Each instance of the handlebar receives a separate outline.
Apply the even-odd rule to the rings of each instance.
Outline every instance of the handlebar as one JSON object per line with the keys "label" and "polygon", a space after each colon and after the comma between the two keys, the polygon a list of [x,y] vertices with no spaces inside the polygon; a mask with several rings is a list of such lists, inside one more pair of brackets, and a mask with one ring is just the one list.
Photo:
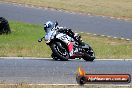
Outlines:
{"label": "handlebar", "polygon": [[43,37],[39,39],[38,38],[38,42],[42,42],[42,41],[44,37]]}

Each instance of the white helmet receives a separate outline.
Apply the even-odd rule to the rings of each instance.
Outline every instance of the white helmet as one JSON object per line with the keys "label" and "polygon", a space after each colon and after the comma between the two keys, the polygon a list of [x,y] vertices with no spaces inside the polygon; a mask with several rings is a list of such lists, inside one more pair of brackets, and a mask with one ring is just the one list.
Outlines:
{"label": "white helmet", "polygon": [[51,30],[52,28],[53,30],[54,24],[54,23],[50,21],[48,21],[44,24],[44,28],[45,32],[47,32]]}

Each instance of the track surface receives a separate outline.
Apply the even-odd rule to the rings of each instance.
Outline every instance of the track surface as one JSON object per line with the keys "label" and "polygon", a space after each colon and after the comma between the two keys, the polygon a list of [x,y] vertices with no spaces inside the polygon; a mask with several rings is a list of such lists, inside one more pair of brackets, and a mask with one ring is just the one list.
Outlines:
{"label": "track surface", "polygon": [[79,14],[73,14],[66,12],[53,10],[45,9],[33,8],[21,6],[11,4],[1,3],[0,4],[0,16],[6,17],[7,19],[19,21],[28,22],[33,23],[42,24],[49,20],[57,20],[60,24],[61,25],[66,26],[66,27],[74,29],[76,31],[86,32],[98,34],[102,35],[106,35],[114,37],[122,37],[130,39],[132,39],[132,21],[119,20],[107,18],[105,18],[98,16],[91,16]]}
{"label": "track surface", "polygon": [[74,74],[76,74],[78,66],[82,66],[86,71],[88,73],[104,73],[102,74],[109,73],[125,73],[129,74],[128,73],[132,75],[132,68],[131,70],[132,65],[132,61],[122,61],[102,60],[96,60],[93,62],[86,62],[82,60],[61,61],[54,61],[48,58],[47,58],[43,60],[39,59],[4,59],[0,59],[0,81],[3,81],[9,83],[16,83],[21,82],[45,84],[76,84],[76,79],[75,81],[76,75]]}

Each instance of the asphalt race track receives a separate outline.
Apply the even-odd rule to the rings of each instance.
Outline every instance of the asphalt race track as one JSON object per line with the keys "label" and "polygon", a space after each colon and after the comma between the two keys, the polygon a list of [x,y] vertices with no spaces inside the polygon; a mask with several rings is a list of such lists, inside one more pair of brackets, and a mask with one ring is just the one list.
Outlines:
{"label": "asphalt race track", "polygon": [[93,62],[87,62],[83,60],[79,60],[63,61],[53,61],[53,60],[48,58],[44,59],[19,59],[15,58],[17,59],[0,59],[0,82],[15,83],[23,82],[39,84],[76,84],[76,75],[77,69],[80,65],[81,66],[85,69],[87,73],[96,73],[103,74],[107,73],[112,74],[128,74],[132,75],[132,68],[131,70],[132,65],[132,61],[110,60],[96,60]]}
{"label": "asphalt race track", "polygon": [[0,16],[6,17],[7,19],[12,20],[27,22],[32,23],[44,25],[42,24],[49,20],[53,20],[55,21],[57,20],[60,24],[61,25],[65,26],[69,28],[71,28],[76,31],[87,32],[101,35],[105,35],[114,37],[118,37],[120,38],[122,37],[128,39],[132,39],[132,19],[131,21],[126,20],[122,20],[112,19],[107,17],[95,16],[90,16],[82,14],[74,14],[62,11],[53,10],[38,8],[28,7],[16,5],[4,3],[0,2]]}

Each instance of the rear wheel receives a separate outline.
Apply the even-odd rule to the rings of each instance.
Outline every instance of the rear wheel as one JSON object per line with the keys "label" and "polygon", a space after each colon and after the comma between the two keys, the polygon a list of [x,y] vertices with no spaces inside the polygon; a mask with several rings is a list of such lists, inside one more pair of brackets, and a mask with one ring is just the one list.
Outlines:
{"label": "rear wheel", "polygon": [[92,48],[89,46],[89,48],[86,48],[84,54],[83,59],[86,61],[93,61],[95,58],[95,54]]}
{"label": "rear wheel", "polygon": [[69,54],[65,46],[66,45],[60,42],[56,42],[51,44],[51,49],[53,53],[54,53],[56,57],[59,57],[57,58],[63,61],[67,61],[69,58]]}

